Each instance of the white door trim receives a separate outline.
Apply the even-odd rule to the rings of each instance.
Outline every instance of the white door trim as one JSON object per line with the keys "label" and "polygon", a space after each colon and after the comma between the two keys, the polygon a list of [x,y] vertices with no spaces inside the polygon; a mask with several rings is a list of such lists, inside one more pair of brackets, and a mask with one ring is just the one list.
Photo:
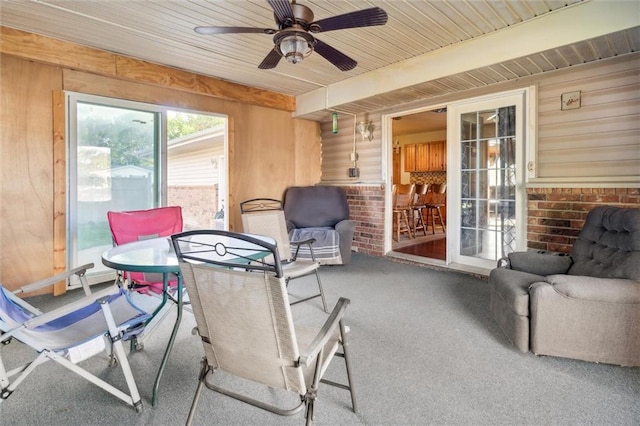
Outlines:
{"label": "white door trim", "polygon": [[461,136],[460,117],[464,113],[477,111],[485,109],[516,105],[516,230],[516,250],[526,250],[526,177],[525,173],[528,155],[526,147],[531,133],[527,131],[531,125],[530,120],[532,113],[530,88],[524,88],[465,100],[448,105],[447,144],[447,204],[448,244],[447,263],[454,263],[489,269],[495,267],[495,261],[460,255],[461,215],[461,153],[460,140]]}

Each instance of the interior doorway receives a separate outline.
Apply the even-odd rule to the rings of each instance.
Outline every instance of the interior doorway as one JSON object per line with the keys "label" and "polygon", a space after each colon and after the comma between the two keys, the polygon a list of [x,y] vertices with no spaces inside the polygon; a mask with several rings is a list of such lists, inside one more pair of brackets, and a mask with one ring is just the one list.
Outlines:
{"label": "interior doorway", "polygon": [[[392,195],[392,225],[390,229],[393,252],[446,261],[446,230],[447,146],[447,111],[445,107],[441,107],[395,117],[391,120],[392,124],[392,170],[390,182],[399,193],[413,188],[414,192],[410,206],[406,206],[401,195]],[[396,206],[396,199],[401,205]]]}

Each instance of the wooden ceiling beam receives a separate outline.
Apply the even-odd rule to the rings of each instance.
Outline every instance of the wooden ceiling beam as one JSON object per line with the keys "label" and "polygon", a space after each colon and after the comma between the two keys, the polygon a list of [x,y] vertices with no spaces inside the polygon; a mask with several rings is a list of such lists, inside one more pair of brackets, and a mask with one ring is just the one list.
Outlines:
{"label": "wooden ceiling beam", "polygon": [[295,111],[295,97],[226,81],[136,59],[92,48],[6,27],[0,27],[0,53],[6,54],[34,61],[121,79],[158,86],[234,101],[292,112]]}

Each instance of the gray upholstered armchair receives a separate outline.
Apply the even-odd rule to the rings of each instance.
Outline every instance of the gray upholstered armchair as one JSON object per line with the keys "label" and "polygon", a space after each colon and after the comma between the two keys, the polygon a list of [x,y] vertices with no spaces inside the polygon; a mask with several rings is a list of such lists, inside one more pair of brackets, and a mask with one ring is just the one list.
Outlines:
{"label": "gray upholstered armchair", "polygon": [[602,206],[591,210],[569,256],[528,251],[511,253],[490,275],[490,310],[499,326],[513,344],[523,352],[530,350],[536,354],[557,356],[629,366],[640,366],[640,209]]}
{"label": "gray upholstered armchair", "polygon": [[[288,187],[284,197],[284,211],[287,223],[287,228],[292,240],[303,240],[314,238],[313,248],[316,259],[322,264],[349,264],[351,256],[351,248],[355,227],[355,222],[349,219],[349,209],[345,191],[341,187],[329,186]],[[302,247],[298,256],[302,258],[306,255]]]}

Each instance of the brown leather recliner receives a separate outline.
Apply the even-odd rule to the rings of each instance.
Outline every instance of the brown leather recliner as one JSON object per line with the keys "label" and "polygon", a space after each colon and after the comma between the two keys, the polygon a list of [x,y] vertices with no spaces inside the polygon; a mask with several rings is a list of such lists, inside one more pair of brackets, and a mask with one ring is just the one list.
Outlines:
{"label": "brown leather recliner", "polygon": [[628,366],[640,366],[640,209],[603,206],[591,210],[569,256],[531,251],[510,253],[490,274],[490,311],[501,329],[512,343],[523,352],[531,351],[539,355],[549,355]]}

